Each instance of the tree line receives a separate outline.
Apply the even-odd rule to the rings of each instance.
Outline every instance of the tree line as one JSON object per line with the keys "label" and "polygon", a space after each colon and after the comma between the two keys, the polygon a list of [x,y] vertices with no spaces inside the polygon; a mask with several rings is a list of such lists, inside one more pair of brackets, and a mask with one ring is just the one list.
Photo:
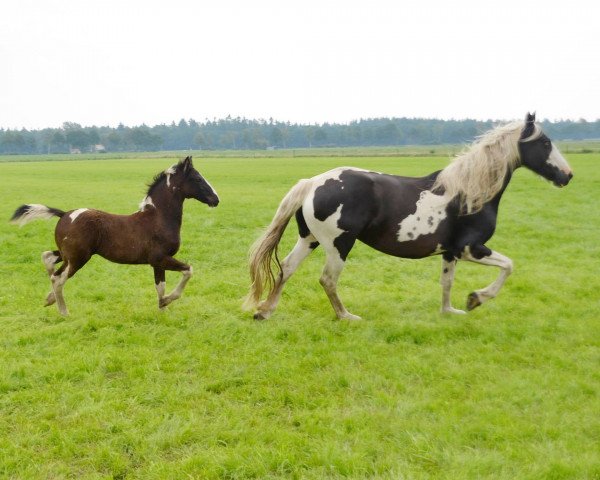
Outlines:
{"label": "tree line", "polygon": [[[84,127],[74,122],[65,122],[61,128],[49,128],[38,130],[22,130],[0,129],[0,154],[50,154],[54,153],[142,151],[205,149],[249,149],[378,146],[460,144],[469,143],[477,136],[496,125],[498,121],[420,119],[416,118],[385,118],[363,119],[344,124],[326,123],[317,125],[292,123],[270,120],[254,120],[229,117],[199,122],[192,119],[153,126],[144,125],[128,127],[121,124],[116,127]],[[549,136],[557,140],[575,140],[600,139],[600,119],[593,122],[582,120],[543,121],[542,126]]]}

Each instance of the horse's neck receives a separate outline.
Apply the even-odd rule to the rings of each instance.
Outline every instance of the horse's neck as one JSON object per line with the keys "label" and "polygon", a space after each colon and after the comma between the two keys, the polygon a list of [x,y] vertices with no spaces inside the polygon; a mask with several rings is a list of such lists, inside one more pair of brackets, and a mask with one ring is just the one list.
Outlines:
{"label": "horse's neck", "polygon": [[165,223],[173,225],[180,229],[182,223],[183,207],[183,199],[169,191],[165,188],[158,194],[153,197],[153,202],[159,216]]}
{"label": "horse's neck", "polygon": [[508,185],[512,177],[512,171],[508,170],[504,179],[502,187],[494,197],[489,201],[486,203],[493,205],[497,211],[498,207],[498,206],[502,196]]}

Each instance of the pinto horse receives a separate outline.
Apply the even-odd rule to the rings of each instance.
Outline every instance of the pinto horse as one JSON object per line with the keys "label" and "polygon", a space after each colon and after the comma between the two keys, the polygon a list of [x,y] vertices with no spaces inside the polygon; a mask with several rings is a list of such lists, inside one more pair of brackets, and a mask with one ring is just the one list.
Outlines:
{"label": "pinto horse", "polygon": [[[140,210],[130,215],[118,215],[92,209],[82,208],[65,212],[61,210],[37,204],[23,205],[16,210],[10,221],[23,225],[35,219],[48,219],[55,216],[60,218],[55,229],[55,240],[59,250],[42,252],[42,259],[51,281],[52,289],[47,297],[45,307],[56,303],[60,314],[69,314],[63,296],[64,283],[87,263],[93,254],[97,254],[113,262],[125,264],[150,264],[153,268],[158,301],[161,309],[180,297],[192,274],[192,267],[173,258],[180,246],[180,235],[184,199],[193,198],[214,207],[220,202],[217,193],[192,165],[192,157],[188,157],[157,175],[149,186],[146,196],[140,205]],[[165,295],[165,270],[179,271],[183,275],[177,286],[169,295]],[[61,266],[55,271],[55,265],[61,262]]]}
{"label": "pinto horse", "polygon": [[[346,167],[338,168],[308,179],[300,180],[283,199],[270,225],[251,250],[250,259],[251,288],[245,302],[247,309],[256,309],[255,319],[267,319],[275,310],[286,282],[306,257],[320,244],[325,249],[326,262],[320,281],[338,318],[353,319],[361,318],[347,311],[338,295],[336,286],[348,255],[357,239],[382,253],[404,258],[420,258],[442,254],[442,312],[466,313],[451,306],[450,297],[457,259],[501,268],[500,274],[492,284],[468,295],[466,309],[471,310],[497,295],[513,268],[512,260],[484,245],[493,235],[497,219],[499,203],[515,168],[524,166],[560,187],[567,185],[572,176],[571,168],[557,148],[535,122],[535,115],[528,114],[524,122],[514,122],[493,129],[483,135],[444,169],[420,178],[396,176]],[[295,214],[300,236],[291,253],[280,263],[277,257],[277,247],[289,220]],[[273,272],[273,256],[279,269],[277,277]],[[269,290],[266,299],[261,301],[264,290]]]}

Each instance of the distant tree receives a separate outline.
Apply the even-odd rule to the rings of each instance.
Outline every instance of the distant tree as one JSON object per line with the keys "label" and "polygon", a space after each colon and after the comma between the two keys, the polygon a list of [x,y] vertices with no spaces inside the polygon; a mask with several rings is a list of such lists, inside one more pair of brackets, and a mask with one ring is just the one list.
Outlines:
{"label": "distant tree", "polygon": [[91,144],[90,137],[86,131],[81,128],[73,128],[67,130],[65,135],[67,143],[73,148],[76,148],[82,151],[86,149]]}

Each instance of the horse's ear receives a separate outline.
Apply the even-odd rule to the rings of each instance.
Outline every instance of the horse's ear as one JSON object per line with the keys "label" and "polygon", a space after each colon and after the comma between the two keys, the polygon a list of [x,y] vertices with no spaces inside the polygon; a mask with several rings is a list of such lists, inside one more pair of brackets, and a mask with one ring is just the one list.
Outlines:
{"label": "horse's ear", "polygon": [[525,125],[521,133],[520,138],[522,140],[529,137],[534,134],[535,128],[535,119],[536,113],[534,112],[533,114],[529,113],[527,113],[525,120]]}

